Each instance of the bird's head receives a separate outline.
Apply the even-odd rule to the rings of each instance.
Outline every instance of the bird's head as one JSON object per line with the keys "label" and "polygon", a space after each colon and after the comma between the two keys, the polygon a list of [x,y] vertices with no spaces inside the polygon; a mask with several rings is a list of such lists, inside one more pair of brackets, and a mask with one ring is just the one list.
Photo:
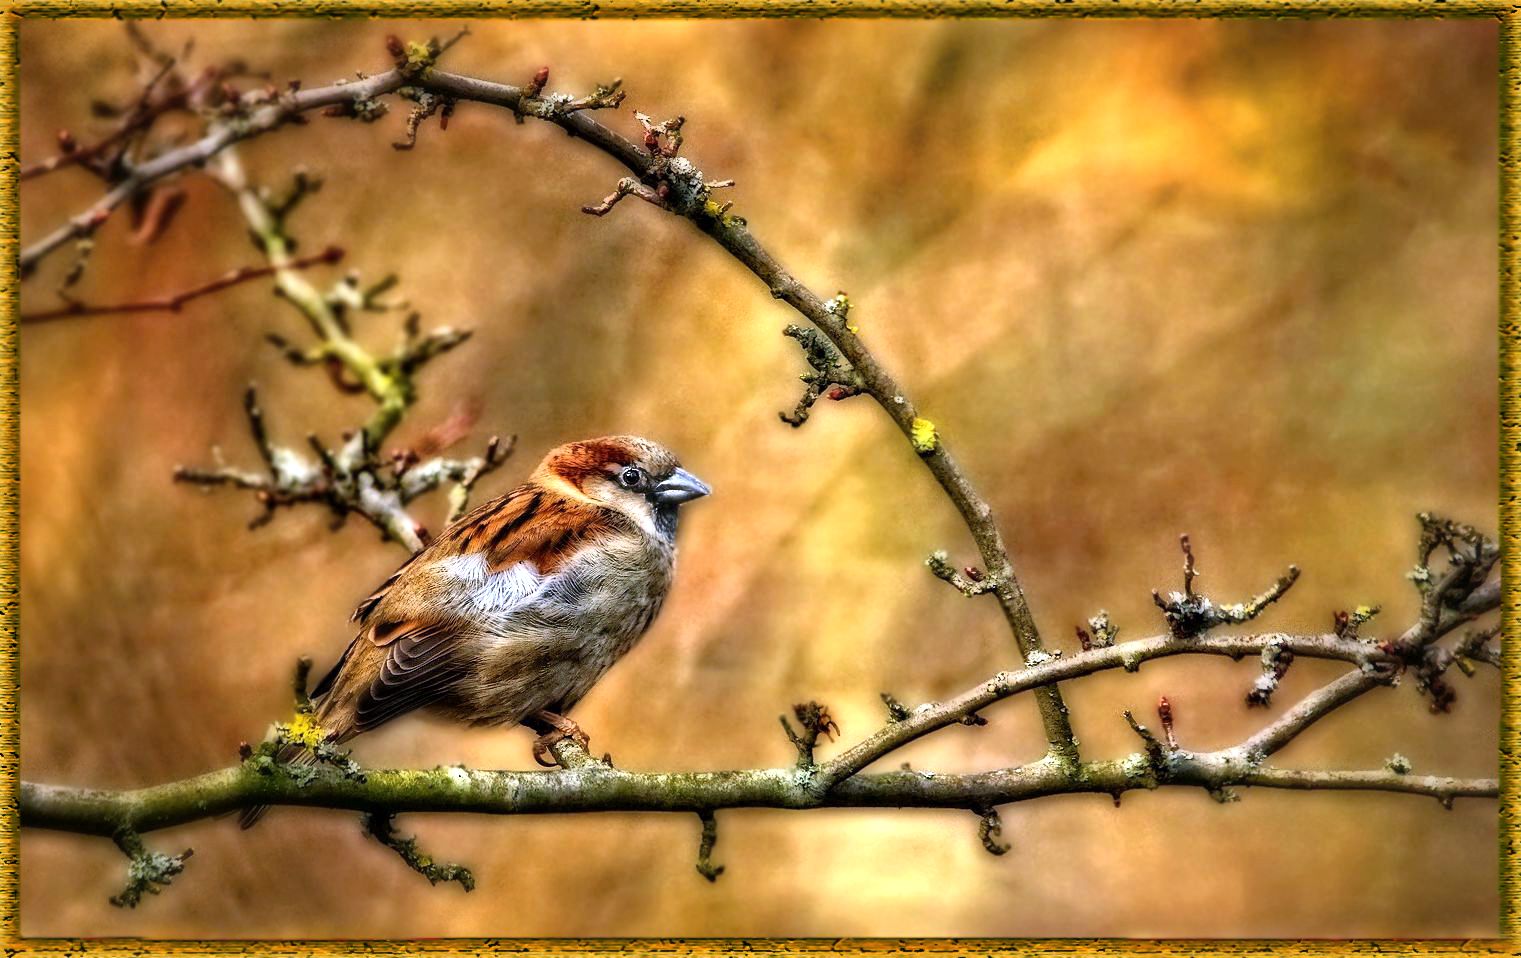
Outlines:
{"label": "bird's head", "polygon": [[636,436],[614,436],[568,443],[551,451],[540,464],[535,477],[548,484],[562,483],[576,494],[650,525],[668,537],[674,534],[677,508],[682,504],[710,493],[709,487],[694,475],[682,468],[674,454],[658,443]]}

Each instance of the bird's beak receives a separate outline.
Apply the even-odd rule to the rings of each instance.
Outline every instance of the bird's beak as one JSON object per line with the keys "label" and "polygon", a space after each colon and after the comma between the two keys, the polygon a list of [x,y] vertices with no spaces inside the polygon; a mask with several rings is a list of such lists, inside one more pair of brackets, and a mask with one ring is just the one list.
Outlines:
{"label": "bird's beak", "polygon": [[671,476],[656,484],[653,490],[655,502],[664,505],[676,505],[708,495],[712,491],[707,485],[687,470],[678,468]]}

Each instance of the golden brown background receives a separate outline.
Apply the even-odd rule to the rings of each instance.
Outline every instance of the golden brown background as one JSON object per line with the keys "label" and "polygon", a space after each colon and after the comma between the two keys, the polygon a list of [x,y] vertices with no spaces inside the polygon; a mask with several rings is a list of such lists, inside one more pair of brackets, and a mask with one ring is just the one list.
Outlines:
{"label": "golden brown background", "polygon": [[[1212,594],[1237,600],[1297,561],[1306,575],[1267,626],[1322,631],[1336,608],[1382,602],[1388,632],[1409,623],[1416,510],[1437,509],[1493,530],[1496,520],[1496,28],[1493,23],[1209,22],[657,23],[480,23],[447,65],[519,83],[548,63],[554,88],[576,91],[621,74],[636,110],[688,116],[686,152],[711,175],[736,177],[736,210],[806,283],[850,292],[865,337],[923,403],[997,507],[1042,628],[1057,647],[1100,606],[1133,638],[1160,629],[1148,591],[1177,583],[1177,532],[1191,531]],[[850,741],[878,726],[884,688],[911,702],[950,695],[1014,661],[995,605],[963,600],[920,566],[932,548],[970,558],[965,532],[905,443],[867,401],[823,405],[799,432],[775,420],[795,400],[802,358],[778,330],[795,317],[687,224],[632,201],[601,221],[580,214],[622,171],[556,130],[464,103],[444,135],[431,123],[414,154],[394,152],[401,112],[373,127],[333,119],[259,139],[243,151],[253,175],[277,183],[301,162],[328,179],[292,224],[311,250],[338,241],[370,279],[394,269],[428,320],[476,328],[475,341],[429,368],[403,441],[473,398],[484,405],[477,433],[518,432],[521,452],[482,489],[494,495],[560,440],[624,430],[664,439],[718,491],[686,512],[677,588],[654,631],[575,713],[594,741],[628,769],[704,769],[790,762],[775,715],[806,697],[828,702]],[[402,818],[432,852],[473,866],[479,889],[430,888],[342,813],[278,810],[250,834],[224,818],[150,836],[158,849],[197,849],[183,877],[134,913],[110,908],[125,862],[108,841],[28,831],[22,840],[25,935],[323,936],[576,935],[1491,935],[1497,926],[1495,803],[1253,790],[1228,807],[1193,791],[1050,799],[1005,809],[1009,855],[986,855],[964,811],[720,812],[722,880],[711,887],[694,873],[694,817]],[[261,344],[265,330],[300,335],[301,319],[256,282],[171,315],[84,320],[28,329],[23,338],[23,772],[26,779],[123,788],[219,768],[289,708],[288,672],[300,652],[327,664],[349,638],[346,614],[402,557],[360,521],[330,535],[318,510],[293,511],[249,534],[250,500],[171,485],[174,464],[208,462],[210,445],[252,465],[238,391],[258,379],[278,439],[337,433],[366,411]],[[1375,767],[1398,749],[1421,771],[1490,776],[1496,769],[1497,681],[1460,681],[1455,714],[1434,718],[1410,686],[1357,701],[1281,754],[1286,765]],[[1171,696],[1186,748],[1235,743],[1268,717],[1241,704],[1255,664],[1172,660],[1066,689],[1088,755],[1122,755],[1136,745],[1119,712]],[[256,259],[228,197],[193,174],[183,219],[154,247],[129,246],[120,216],[105,229],[80,294],[104,302],[176,290]],[[89,138],[88,101],[128,90],[133,69],[120,25],[26,23],[22,29],[22,154],[45,157],[60,125]],[[150,24],[160,42],[316,84],[386,65],[381,35],[447,33],[452,24],[294,22]],[[447,729],[414,717],[358,743],[367,765],[527,767],[526,731]],[[946,730],[895,758],[926,769],[970,770],[1031,759],[1043,745],[1030,701],[992,708],[989,728]],[[74,170],[23,190],[24,237],[36,238],[98,189]],[[1305,661],[1291,671],[1272,715],[1334,671]],[[49,305],[65,253],[24,290],[29,309]],[[374,319],[375,343],[391,342],[394,320]]]}

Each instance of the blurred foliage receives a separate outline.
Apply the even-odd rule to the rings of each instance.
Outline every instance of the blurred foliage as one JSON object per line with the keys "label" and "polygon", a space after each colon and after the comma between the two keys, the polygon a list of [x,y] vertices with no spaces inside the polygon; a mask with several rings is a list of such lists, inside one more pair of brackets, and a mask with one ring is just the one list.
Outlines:
{"label": "blurred foliage", "polygon": [[[1334,610],[1377,602],[1386,629],[1413,616],[1414,512],[1428,508],[1494,529],[1497,497],[1495,23],[1493,22],[483,23],[449,57],[453,69],[521,82],[549,63],[552,88],[579,92],[621,74],[635,110],[688,117],[685,151],[711,175],[736,177],[735,210],[815,290],[848,290],[862,333],[913,393],[998,508],[1042,630],[1059,647],[1101,606],[1130,637],[1162,628],[1148,590],[1177,581],[1177,533],[1191,531],[1206,591],[1241,596],[1294,561],[1306,574],[1266,627],[1326,630]],[[556,131],[468,103],[402,153],[399,110],[377,128],[335,119],[265,137],[243,151],[252,174],[277,184],[302,163],[328,179],[291,225],[311,250],[338,241],[370,279],[394,270],[427,320],[476,328],[476,340],[428,369],[401,441],[478,402],[478,433],[519,432],[519,454],[482,486],[489,495],[521,479],[544,449],[570,438],[632,430],[670,443],[718,492],[684,518],[679,581],[654,631],[576,710],[595,747],[635,770],[777,765],[793,759],[775,717],[795,700],[825,701],[850,742],[882,722],[882,690],[911,703],[949,694],[1012,662],[1011,643],[992,602],[963,600],[922,568],[934,548],[968,561],[971,544],[910,449],[866,402],[823,403],[801,431],[778,424],[805,367],[779,329],[795,317],[686,224],[634,203],[599,221],[579,213],[620,175],[610,162]],[[224,819],[178,831],[198,854],[171,891],[129,915],[103,905],[122,868],[109,842],[36,832],[23,835],[22,933],[29,935],[341,936],[566,935],[1491,935],[1497,924],[1495,805],[1391,797],[1250,792],[1230,807],[1193,793],[1054,799],[1005,809],[1006,856],[987,855],[967,812],[726,813],[719,882],[694,875],[694,817],[406,818],[431,853],[472,866],[479,891],[430,887],[339,813],[278,810],[249,834]],[[283,442],[348,426],[365,408],[282,361],[261,336],[300,329],[294,313],[254,282],[170,314],[58,323],[26,331],[22,375],[23,774],[29,779],[129,787],[222,766],[288,708],[288,670],[299,653],[330,661],[349,638],[346,614],[402,557],[358,521],[333,535],[316,509],[245,534],[251,502],[171,485],[171,469],[216,445],[252,462],[238,402],[245,381],[261,382],[270,427]],[[1453,715],[1435,718],[1410,687],[1371,695],[1285,751],[1284,763],[1377,768],[1398,750],[1419,770],[1483,776],[1496,768],[1497,681],[1462,682]],[[1120,712],[1170,697],[1184,748],[1227,745],[1265,720],[1242,704],[1255,663],[1167,662],[1068,689],[1083,747],[1097,756],[1135,747]],[[227,196],[193,175],[180,219],[154,246],[132,246],[124,221],[107,224],[77,294],[104,302],[172,291],[258,259]],[[119,24],[22,23],[22,156],[49,156],[58,127],[89,134],[89,102],[129,90],[133,65]],[[161,42],[314,84],[385,65],[382,35],[447,33],[452,25],[312,22],[153,23]],[[526,767],[528,732],[458,729],[409,718],[360,742],[370,765]],[[903,753],[917,768],[982,769],[1034,757],[1042,744],[1033,706],[1021,700],[987,711],[988,728],[947,730]],[[22,232],[35,237],[98,189],[77,169],[26,185]],[[1332,673],[1309,661],[1289,672],[1271,715]],[[50,305],[65,255],[23,291],[28,309]],[[392,319],[362,332],[389,343]]]}

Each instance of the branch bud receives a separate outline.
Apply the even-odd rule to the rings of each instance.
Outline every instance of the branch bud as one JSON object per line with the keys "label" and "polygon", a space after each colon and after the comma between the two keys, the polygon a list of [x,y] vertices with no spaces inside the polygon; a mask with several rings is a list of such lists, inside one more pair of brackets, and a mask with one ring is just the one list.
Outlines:
{"label": "branch bud", "polygon": [[406,49],[399,37],[393,34],[388,34],[384,40],[385,49],[395,62],[398,67],[404,66],[407,61]]}
{"label": "branch bud", "polygon": [[542,92],[546,85],[549,77],[549,68],[547,65],[539,68],[524,89],[524,95],[530,97],[536,97]]}
{"label": "branch bud", "polygon": [[1172,707],[1168,698],[1164,694],[1159,700],[1157,708],[1158,714],[1166,739],[1169,748],[1176,750],[1178,746],[1174,731],[1174,717]]}

